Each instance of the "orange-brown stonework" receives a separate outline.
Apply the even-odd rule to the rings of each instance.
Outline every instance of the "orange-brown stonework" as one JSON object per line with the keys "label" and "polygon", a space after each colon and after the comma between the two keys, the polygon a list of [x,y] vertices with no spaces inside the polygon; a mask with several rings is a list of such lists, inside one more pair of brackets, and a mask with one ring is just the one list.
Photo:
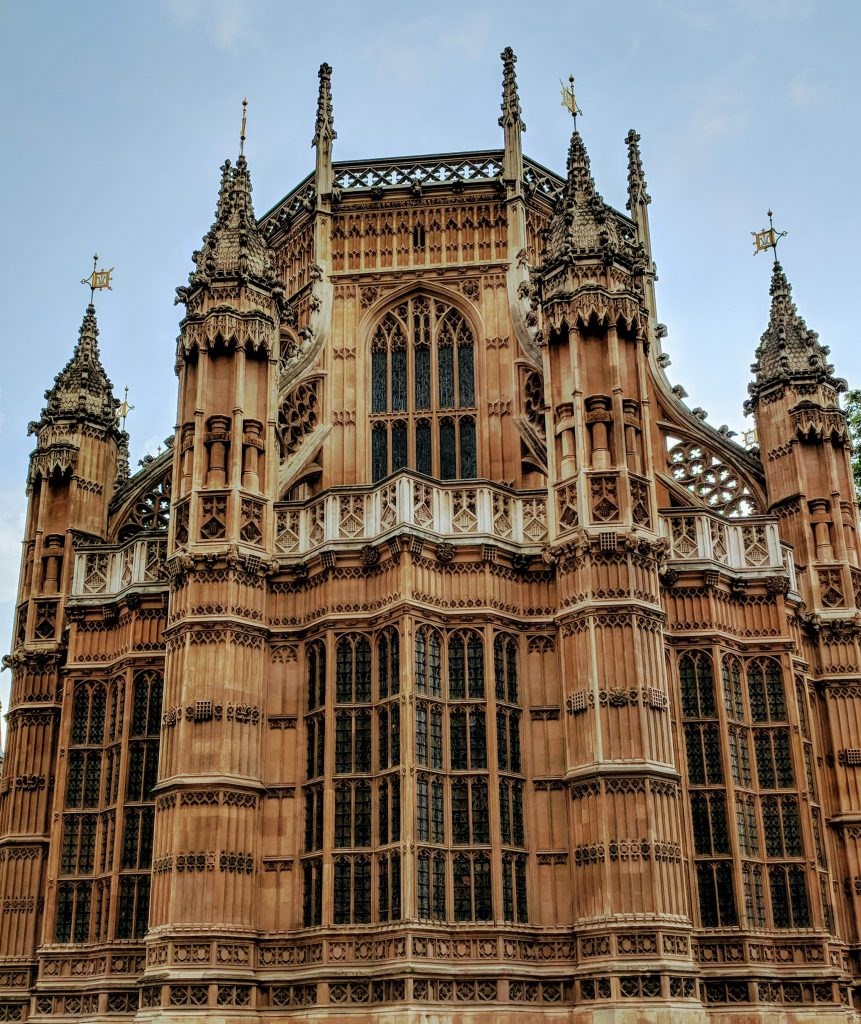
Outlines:
{"label": "orange-brown stonework", "polygon": [[0,1020],[422,1022],[426,1024],[852,1021],[861,907],[861,567],[847,428],[827,352],[797,314],[782,267],[774,266],[771,312],[749,391],[760,447],[745,450],[686,407],[665,377],[638,135],[628,134],[629,213],[607,207],[596,189],[582,137],[574,131],[564,180],[523,157],[513,53],[504,52],[503,151],[334,164],[329,68],[321,68],[315,173],[258,221],[245,156],[223,166],[216,218],[179,297],[185,308],[177,346],[178,410],[174,444],[131,477],[110,383],[99,363],[95,310],[88,308],[77,345],[37,422],[14,648],[6,757],[0,782]]}

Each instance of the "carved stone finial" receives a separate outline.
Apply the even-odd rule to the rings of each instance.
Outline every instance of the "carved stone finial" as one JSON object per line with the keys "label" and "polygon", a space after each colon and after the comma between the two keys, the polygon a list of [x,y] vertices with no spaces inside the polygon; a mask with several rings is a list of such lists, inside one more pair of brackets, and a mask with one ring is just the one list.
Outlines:
{"label": "carved stone finial", "polygon": [[625,140],[628,147],[628,197],[626,208],[632,211],[637,206],[647,205],[652,201],[646,189],[646,184],[639,147],[640,135],[632,128],[628,133]]}
{"label": "carved stone finial", "polygon": [[830,380],[831,384],[841,390],[846,385],[834,377],[834,367],[827,362],[828,349],[820,344],[817,333],[809,329],[800,315],[792,298],[791,288],[781,264],[774,261],[770,288],[771,302],[769,322],[756,351],[756,360],[751,366],[756,381],[749,388],[755,400],[760,389],[770,383],[796,376],[812,376]]}
{"label": "carved stone finial", "polygon": [[500,127],[506,128],[510,127],[525,132],[526,126],[522,119],[522,111],[519,99],[515,68],[517,58],[511,47],[506,47],[500,55],[503,65],[503,89],[501,109],[502,113],[498,121]]}
{"label": "carved stone finial", "polygon": [[112,385],[101,363],[98,345],[98,331],[95,307],[90,303],[86,309],[73,354],[63,370],[57,375],[53,386],[45,392],[46,405],[42,412],[42,424],[62,419],[85,420],[107,427],[115,426],[118,401],[113,395]]}
{"label": "carved stone finial", "polygon": [[318,72],[319,82],[318,102],[314,137],[311,145],[317,147],[324,141],[332,142],[337,136],[334,127],[331,87],[331,79],[332,67],[326,63],[322,63]]}
{"label": "carved stone finial", "polygon": [[[252,201],[252,186],[246,157],[241,152],[234,167],[228,159],[221,167],[221,177],[214,223],[204,237],[202,248],[193,254],[197,269],[189,276],[189,283],[192,287],[209,284],[217,279],[243,278],[254,279],[269,286],[274,280],[267,246],[258,228]],[[179,301],[187,302],[189,295],[188,289],[177,289]]]}
{"label": "carved stone finial", "polygon": [[591,173],[590,160],[580,133],[575,128],[569,146],[567,162],[567,179],[564,191],[565,199],[571,202],[581,202],[598,195],[594,180]]}

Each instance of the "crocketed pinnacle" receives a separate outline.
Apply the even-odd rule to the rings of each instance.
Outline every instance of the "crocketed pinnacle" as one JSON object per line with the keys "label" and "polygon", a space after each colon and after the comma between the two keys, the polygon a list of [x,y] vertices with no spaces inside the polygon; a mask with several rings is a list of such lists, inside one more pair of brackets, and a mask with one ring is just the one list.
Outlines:
{"label": "crocketed pinnacle", "polygon": [[318,71],[319,85],[317,111],[314,137],[312,141],[312,146],[318,147],[323,141],[331,143],[337,136],[334,126],[331,85],[332,67],[326,63],[322,63]]}
{"label": "crocketed pinnacle", "polygon": [[827,362],[828,348],[820,344],[817,333],[809,329],[799,313],[791,296],[791,287],[780,263],[775,260],[770,290],[771,306],[769,322],[756,351],[756,361],[752,366],[756,383],[755,388],[771,382],[796,376],[832,376],[835,368]]}
{"label": "crocketed pinnacle", "polygon": [[506,47],[500,55],[503,65],[503,91],[501,108],[502,113],[498,121],[499,125],[504,128],[508,127],[525,131],[526,127],[522,119],[522,111],[519,99],[515,68],[517,58],[511,47]]}
{"label": "crocketed pinnacle", "polygon": [[558,198],[548,237],[547,254],[551,260],[565,255],[576,254],[607,253],[612,249],[618,249],[621,244],[616,225],[596,187],[591,173],[590,162],[581,135],[575,128],[571,140],[568,153],[566,182]]}
{"label": "crocketed pinnacle", "polygon": [[53,386],[45,392],[46,405],[42,412],[42,423],[49,423],[64,419],[91,422],[107,428],[115,424],[118,401],[113,395],[112,385],[101,363],[98,346],[98,330],[94,305],[90,303],[87,307],[72,356],[62,371],[57,375]]}
{"label": "crocketed pinnacle", "polygon": [[204,237],[202,249],[195,253],[196,271],[189,276],[190,285],[206,284],[219,279],[242,278],[268,283],[272,273],[267,247],[258,229],[251,196],[252,188],[246,157],[240,154],[234,167],[229,160],[222,165],[220,186],[214,224]]}
{"label": "crocketed pinnacle", "polygon": [[639,146],[641,136],[632,128],[628,133],[625,140],[628,147],[628,199],[625,207],[632,212],[636,206],[648,205],[652,200],[646,189],[646,183]]}

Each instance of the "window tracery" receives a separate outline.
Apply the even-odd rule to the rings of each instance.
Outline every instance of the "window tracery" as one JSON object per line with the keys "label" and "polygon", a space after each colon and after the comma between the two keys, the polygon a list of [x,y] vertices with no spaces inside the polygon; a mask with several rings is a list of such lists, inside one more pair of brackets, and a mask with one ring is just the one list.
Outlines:
{"label": "window tracery", "polygon": [[467,479],[477,476],[475,358],[473,335],[463,315],[454,306],[425,295],[414,295],[384,314],[372,335],[370,396],[371,416],[372,479],[376,481],[405,467],[442,479]]}
{"label": "window tracery", "polygon": [[117,534],[121,542],[144,530],[167,530],[170,516],[171,487],[173,468],[170,464],[167,469],[150,489],[137,496]]}
{"label": "window tracery", "polygon": [[729,517],[750,516],[760,512],[756,498],[738,471],[725,462],[701,442],[667,437],[667,465],[670,473],[675,480],[708,507]]}

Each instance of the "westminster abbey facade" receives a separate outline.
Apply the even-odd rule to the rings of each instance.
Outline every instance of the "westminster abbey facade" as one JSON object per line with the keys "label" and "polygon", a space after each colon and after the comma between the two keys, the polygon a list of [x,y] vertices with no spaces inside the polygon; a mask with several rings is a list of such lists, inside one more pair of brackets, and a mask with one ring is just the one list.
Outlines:
{"label": "westminster abbey facade", "polygon": [[314,172],[260,219],[254,214],[246,156],[223,166],[215,218],[178,298],[184,309],[176,350],[177,424],[173,444],[131,476],[118,404],[100,361],[93,305],[36,422],[14,644],[7,749],[0,782],[0,1021],[435,1022],[853,1022],[861,969],[861,565],[847,423],[837,398],[845,386],[795,307],[783,268],[775,263],[748,395],[759,444],[742,448],[669,384],[655,302],[646,187],[636,133],[627,135],[628,212],[603,202],[576,127],[562,178],[524,157],[514,54],[504,51],[501,151],[334,163],[330,68],[321,67]]}

